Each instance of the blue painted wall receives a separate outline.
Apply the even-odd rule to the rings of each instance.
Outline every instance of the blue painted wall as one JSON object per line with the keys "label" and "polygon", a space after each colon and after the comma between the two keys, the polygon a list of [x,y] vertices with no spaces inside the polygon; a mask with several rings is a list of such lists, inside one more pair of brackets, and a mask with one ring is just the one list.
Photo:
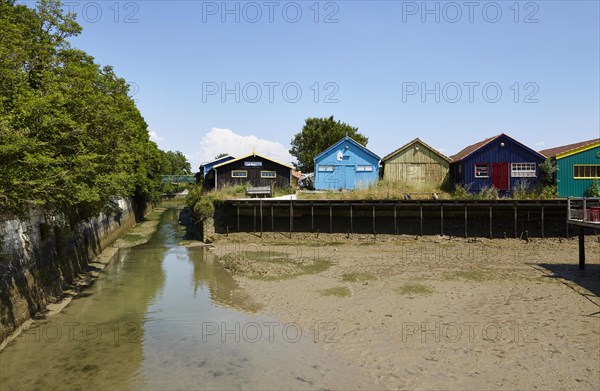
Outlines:
{"label": "blue painted wall", "polygon": [[[510,177],[510,189],[512,190],[519,181],[526,180],[530,188],[538,184],[540,172],[539,164],[545,160],[544,157],[514,141],[510,137],[500,136],[487,145],[478,150],[460,161],[451,164],[451,171],[454,182],[462,184],[471,185],[470,190],[473,193],[477,193],[484,187],[490,188],[492,185],[492,178],[493,174],[492,163],[536,163],[536,177],[526,178],[516,178]],[[481,164],[484,163],[489,164],[489,178],[475,178],[475,164]],[[501,142],[505,144],[504,147],[500,147]],[[510,166],[509,168],[509,177],[510,175]]]}
{"label": "blue painted wall", "polygon": [[[315,189],[320,190],[335,190],[344,189],[348,190],[367,187],[371,184],[375,183],[379,178],[379,169],[380,157],[376,155],[350,138],[346,137],[323,152],[315,158]],[[319,167],[325,165],[329,165],[333,166],[333,172],[328,172],[319,171]],[[358,171],[357,166],[370,166],[374,167],[372,171]]]}

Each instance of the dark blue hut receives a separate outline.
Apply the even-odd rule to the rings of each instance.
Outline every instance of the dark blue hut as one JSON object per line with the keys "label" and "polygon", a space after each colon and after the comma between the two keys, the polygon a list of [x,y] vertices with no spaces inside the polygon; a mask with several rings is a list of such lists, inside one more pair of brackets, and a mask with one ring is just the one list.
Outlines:
{"label": "dark blue hut", "polygon": [[521,182],[528,187],[534,187],[538,182],[540,173],[539,164],[545,160],[544,156],[505,134],[501,134],[467,147],[458,153],[451,157],[450,171],[454,182],[468,186],[471,192],[476,193],[483,189],[492,187],[505,193],[513,190],[515,186]]}

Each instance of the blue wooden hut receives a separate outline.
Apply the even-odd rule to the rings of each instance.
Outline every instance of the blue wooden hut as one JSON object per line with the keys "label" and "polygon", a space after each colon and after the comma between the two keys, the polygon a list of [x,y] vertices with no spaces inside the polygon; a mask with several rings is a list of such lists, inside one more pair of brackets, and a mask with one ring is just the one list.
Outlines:
{"label": "blue wooden hut", "polygon": [[315,189],[320,190],[336,190],[343,189],[347,190],[366,187],[378,180],[379,176],[379,166],[381,158],[347,135],[342,139],[318,155],[314,158],[315,166]]}
{"label": "blue wooden hut", "polygon": [[524,182],[529,187],[535,186],[538,182],[540,172],[539,164],[545,160],[544,156],[507,135],[503,133],[467,147],[451,157],[452,162],[450,168],[452,178],[455,183],[467,185],[472,193],[476,193],[485,188],[493,187],[504,193],[512,190],[520,182]]}

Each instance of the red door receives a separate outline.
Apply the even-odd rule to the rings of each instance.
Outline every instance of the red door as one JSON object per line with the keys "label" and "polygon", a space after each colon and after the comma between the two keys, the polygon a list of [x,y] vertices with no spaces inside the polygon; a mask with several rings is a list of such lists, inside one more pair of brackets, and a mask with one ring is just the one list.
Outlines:
{"label": "red door", "polygon": [[509,163],[492,163],[492,183],[493,187],[499,190],[509,190],[510,188]]}

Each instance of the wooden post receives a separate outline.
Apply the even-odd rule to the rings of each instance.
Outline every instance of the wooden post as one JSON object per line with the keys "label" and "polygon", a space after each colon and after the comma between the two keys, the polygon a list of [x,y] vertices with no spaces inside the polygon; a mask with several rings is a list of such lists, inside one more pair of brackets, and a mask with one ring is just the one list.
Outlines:
{"label": "wooden post", "polygon": [[273,233],[275,231],[274,226],[274,208],[272,204],[271,205],[271,229]]}
{"label": "wooden post", "polygon": [[353,207],[351,203],[350,206],[350,233],[353,233]]}
{"label": "wooden post", "polygon": [[376,234],[376,214],[375,207],[373,204],[372,209],[372,217],[373,233]]}
{"label": "wooden post", "polygon": [[517,206],[515,202],[513,206],[514,210],[514,233],[515,239],[518,238],[518,223]]}
{"label": "wooden post", "polygon": [[584,230],[585,230],[584,226],[580,226],[579,235],[579,269],[583,270],[584,268],[585,270],[585,234]]}
{"label": "wooden post", "polygon": [[441,236],[444,236],[444,213],[443,204],[441,204],[440,207],[441,207],[440,212],[441,210]]}
{"label": "wooden post", "polygon": [[493,213],[493,209],[491,204],[490,203],[489,210],[489,231],[490,239],[494,238],[493,237],[493,216],[492,218]]}
{"label": "wooden post", "polygon": [[329,208],[329,212],[330,228],[330,233],[332,233],[332,205],[330,201]]}
{"label": "wooden post", "polygon": [[256,205],[254,205],[253,208],[253,233],[257,232],[256,231]]}
{"label": "wooden post", "polygon": [[259,202],[260,208],[260,235],[262,239],[263,233],[263,214],[262,197]]}
{"label": "wooden post", "polygon": [[468,218],[467,206],[465,203],[464,212],[464,224],[465,234],[465,238],[468,238],[468,226],[467,228]]}
{"label": "wooden post", "polygon": [[290,237],[291,239],[293,228],[293,202],[290,198],[290,215],[289,219],[290,219],[289,223],[290,227]]}
{"label": "wooden post", "polygon": [[571,213],[571,200],[569,197],[567,203],[568,205],[566,221],[566,236],[568,240],[569,238],[569,221]]}
{"label": "wooden post", "polygon": [[582,219],[584,223],[585,222],[587,221],[587,210],[586,212],[587,206],[587,201],[585,197],[583,200],[583,215]]}
{"label": "wooden post", "polygon": [[240,217],[239,204],[237,204],[237,231],[240,232]]}
{"label": "wooden post", "polygon": [[396,235],[398,234],[397,219],[397,207],[398,206],[394,205],[393,213],[394,223],[394,234]]}
{"label": "wooden post", "polygon": [[544,205],[542,205],[541,210],[541,231],[542,239],[545,238],[545,234],[544,219],[545,221],[544,214]]}
{"label": "wooden post", "polygon": [[420,202],[420,236],[423,236],[424,232],[423,227],[423,206]]}

